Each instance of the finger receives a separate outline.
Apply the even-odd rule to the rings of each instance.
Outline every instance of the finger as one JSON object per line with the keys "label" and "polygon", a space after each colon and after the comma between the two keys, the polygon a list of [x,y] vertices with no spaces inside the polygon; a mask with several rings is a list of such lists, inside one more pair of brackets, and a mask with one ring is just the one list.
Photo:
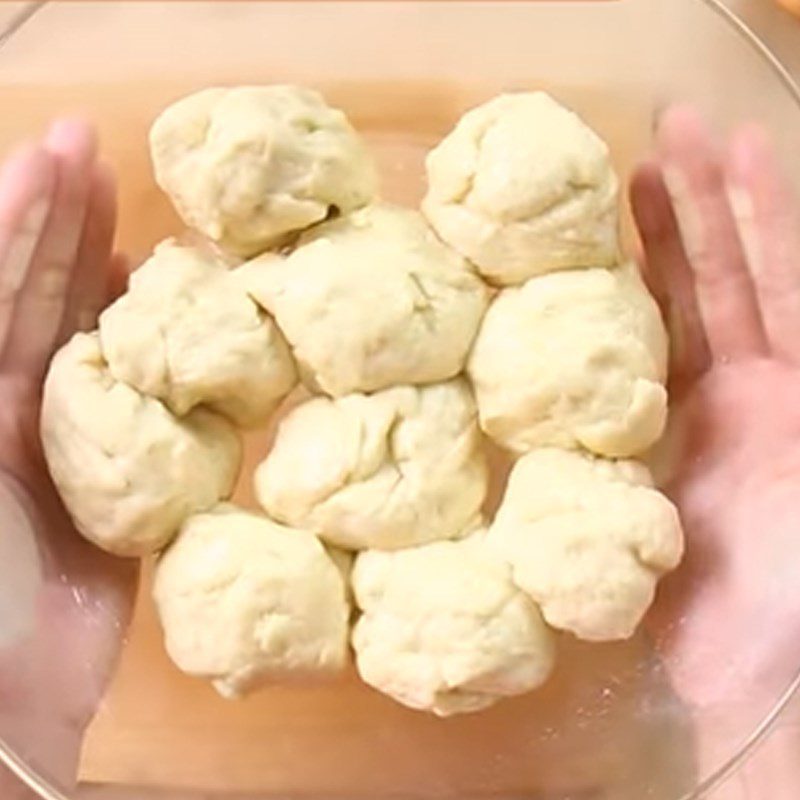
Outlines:
{"label": "finger", "polygon": [[68,289],[75,264],[87,208],[92,170],[96,149],[96,136],[91,127],[79,121],[61,120],[52,125],[46,140],[46,147],[56,158],[56,183],[51,208],[18,297],[3,355],[2,368],[34,376],[42,374],[54,347],[65,311]]}
{"label": "finger", "polygon": [[91,179],[86,216],[78,248],[76,262],[68,294],[62,328],[58,338],[59,342],[66,341],[76,330],[88,331],[96,327],[98,313],[106,301],[111,273],[111,254],[117,217],[116,196],[116,182],[113,172],[106,164],[96,164]]}
{"label": "finger", "polygon": [[767,343],[759,312],[754,288],[727,196],[721,159],[704,122],[693,109],[678,105],[666,112],[661,121],[657,135],[658,150],[665,179],[693,275],[698,306],[712,355],[723,360],[762,354],[767,351]]}
{"label": "finger", "polygon": [[707,369],[711,361],[710,353],[696,299],[691,268],[684,249],[672,204],[659,165],[647,161],[637,169],[631,182],[630,195],[632,208],[644,250],[645,278],[661,308],[670,336],[670,375],[673,382],[693,381]]}
{"label": "finger", "polygon": [[726,164],[730,198],[740,236],[748,258],[770,346],[778,353],[794,361],[800,360],[800,206],[780,168],[773,148],[765,131],[755,124],[739,129],[732,139]]}
{"label": "finger", "polygon": [[10,157],[0,171],[0,352],[4,344],[10,327],[15,304],[50,209],[56,180],[56,169],[54,157],[42,147],[29,145],[22,148]]}

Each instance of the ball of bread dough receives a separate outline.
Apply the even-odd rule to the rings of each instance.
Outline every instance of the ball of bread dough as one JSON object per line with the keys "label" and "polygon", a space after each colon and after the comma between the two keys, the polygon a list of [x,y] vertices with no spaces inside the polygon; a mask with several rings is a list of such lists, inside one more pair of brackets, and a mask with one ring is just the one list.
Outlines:
{"label": "ball of bread dough", "polygon": [[227,420],[201,408],[178,420],[157,400],[145,396],[112,377],[102,356],[97,334],[77,334],[54,356],[45,382],[41,418],[41,439],[51,476],[79,532],[107,551],[124,556],[143,556],[166,546],[188,515],[210,507],[232,492],[241,462],[241,447],[238,435]]}
{"label": "ball of bread dough", "polygon": [[341,111],[328,106],[320,95],[308,89],[291,86],[276,85],[205,89],[176,101],[159,115],[150,132],[151,153],[157,182],[169,196],[184,221],[233,253],[249,257],[281,242],[287,235],[325,219],[333,209],[345,213],[368,203],[377,191],[376,171],[362,141]]}
{"label": "ball of bread dough", "polygon": [[653,488],[649,472],[642,464],[630,461],[611,462],[578,452],[546,448],[526,454],[514,465],[502,503],[487,535],[487,542],[512,568],[514,582],[540,605],[547,623],[556,628],[570,631],[580,638],[593,642],[630,638],[652,602],[658,577],[679,565],[683,550],[683,538],[677,510],[666,497]]}
{"label": "ball of bread dough", "polygon": [[281,399],[293,389],[298,377],[288,345],[270,317],[249,296],[234,273],[210,253],[169,241],[159,244],[151,258],[131,275],[128,291],[101,314],[99,327],[102,349],[112,375],[148,395],[161,399],[179,417],[201,403],[223,414],[243,428],[264,424]]}
{"label": "ball of bread dough", "polygon": [[462,379],[420,387],[401,386],[370,395],[356,394],[337,399],[317,397],[294,409],[280,423],[273,449],[255,472],[256,495],[268,514],[279,521],[313,530],[329,543],[350,549],[391,549],[459,536],[468,526],[473,528],[487,491],[488,475],[472,393]]}
{"label": "ball of bread dough", "polygon": [[613,270],[596,269],[555,273],[531,279],[522,286],[501,291],[486,314],[467,367],[474,386],[483,429],[501,445],[519,453],[538,446],[582,447],[601,455],[622,458],[643,452],[658,439],[664,428],[667,410],[666,375],[667,340],[658,309],[632,267]]}
{"label": "ball of bread dough", "polygon": [[559,269],[593,266],[611,266],[617,260],[617,181],[606,144],[573,113],[542,92],[501,95],[465,114],[450,134],[430,153],[426,162],[429,186],[421,208],[442,239],[470,259],[490,282],[499,285],[516,285],[535,275]]}
{"label": "ball of bread dough", "polygon": [[458,542],[439,542],[395,552],[366,551],[357,556],[352,578],[356,600],[363,613],[355,626],[352,639],[358,671],[365,682],[407,706],[444,716],[475,711],[488,707],[501,698],[530,691],[544,683],[553,668],[555,657],[553,638],[534,603],[512,584],[507,569],[480,546],[480,533]]}
{"label": "ball of bread dough", "polygon": [[487,290],[466,261],[438,240],[418,212],[385,205],[370,207],[317,227],[300,238],[298,248],[285,259],[270,256],[248,263],[252,295],[274,316],[291,346],[304,378],[315,387],[332,396],[380,390],[396,384],[417,384],[445,380],[460,372],[487,304]]}
{"label": "ball of bread dough", "polygon": [[208,512],[190,517],[156,566],[153,592],[170,657],[181,670],[189,674],[212,679],[214,687],[225,697],[239,697],[273,678],[292,673],[331,672],[342,668],[346,661],[349,612],[342,575],[317,538],[306,531],[283,527],[261,516],[224,504]]}

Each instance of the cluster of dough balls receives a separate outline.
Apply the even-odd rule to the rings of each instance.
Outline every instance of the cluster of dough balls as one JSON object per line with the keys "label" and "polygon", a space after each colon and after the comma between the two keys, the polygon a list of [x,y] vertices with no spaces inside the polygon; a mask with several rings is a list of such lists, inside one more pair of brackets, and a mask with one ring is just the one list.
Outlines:
{"label": "cluster of dough balls", "polygon": [[[555,664],[555,628],[598,642],[630,636],[652,600],[657,579],[681,559],[682,537],[676,512],[636,460],[661,434],[666,416],[666,339],[657,309],[632,267],[620,264],[617,240],[617,182],[605,144],[578,117],[541,92],[501,96],[468,113],[427,158],[429,189],[420,213],[377,200],[376,170],[364,144],[343,114],[310,90],[286,86],[207,89],[177,101],[153,123],[150,141],[156,178],[186,224],[206,238],[191,245],[168,239],[131,277],[127,292],[101,313],[98,332],[76,335],[54,358],[45,384],[41,431],[50,471],[79,532],[110,552],[130,556],[157,554],[154,594],[170,656],[182,671],[209,679],[224,696],[239,696],[278,676],[342,669],[351,645],[362,680],[405,705],[444,716],[481,709],[546,682]],[[238,429],[263,428],[298,385],[309,394],[280,418],[273,446],[253,475],[259,512],[229,502],[242,461]],[[495,520],[482,517],[489,484],[485,437],[519,456]]]}

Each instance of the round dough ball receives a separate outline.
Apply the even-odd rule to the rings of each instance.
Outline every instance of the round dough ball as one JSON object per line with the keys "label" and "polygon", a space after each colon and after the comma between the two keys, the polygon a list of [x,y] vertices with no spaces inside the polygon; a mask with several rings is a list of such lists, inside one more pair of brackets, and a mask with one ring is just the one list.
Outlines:
{"label": "round dough ball", "polygon": [[506,567],[493,559],[481,545],[481,532],[458,542],[440,542],[393,552],[368,551],[357,556],[353,576],[355,598],[363,613],[356,624],[352,639],[359,673],[365,682],[408,707],[432,712],[440,716],[477,711],[487,707],[503,697],[524,693],[540,686],[551,673],[555,659],[554,641],[535,604],[512,584]]}
{"label": "round dough ball", "polygon": [[279,243],[289,234],[325,219],[334,209],[345,214],[373,200],[377,187],[376,171],[362,141],[341,111],[329,107],[317,92],[293,86],[276,85],[205,89],[176,101],[159,115],[150,132],[151,152],[157,183],[169,196],[184,222],[220,244],[223,248],[247,258]]}
{"label": "round dough ball", "polygon": [[501,95],[465,114],[450,134],[427,157],[429,188],[421,208],[444,241],[469,258],[489,281],[500,286],[518,284],[535,275],[566,268],[613,265],[617,259],[617,204],[618,182],[610,162],[608,147],[579,117],[542,92]]}
{"label": "round dough ball", "polygon": [[475,523],[487,491],[488,475],[472,394],[463,379],[421,387],[398,387],[371,395],[353,394],[340,399],[314,398],[290,412],[280,423],[273,449],[255,472],[256,495],[268,514],[278,520],[315,531],[329,543],[348,549],[393,549],[458,536]]}
{"label": "round dough ball", "polygon": [[349,613],[342,575],[317,538],[306,531],[287,528],[261,516],[224,504],[207,513],[195,515],[184,524],[176,540],[157,563],[152,591],[164,630],[167,651],[178,668],[191,675],[210,678],[220,694],[230,698],[241,696],[274,678],[293,673],[329,672],[341,669],[346,662]]}
{"label": "round dough ball", "polygon": [[228,420],[201,408],[178,420],[156,399],[145,397],[127,385],[113,379],[102,356],[97,334],[78,333],[54,356],[45,382],[41,418],[41,438],[50,474],[79,532],[103,549],[121,556],[144,556],[166,546],[188,515],[208,508],[231,494],[241,463],[241,442]]}
{"label": "round dough ball", "polygon": [[418,212],[385,205],[368,207],[344,218],[325,223],[300,237],[299,247],[285,259],[270,256],[251,262],[244,268],[251,278],[251,294],[274,316],[291,345],[305,381],[332,396],[380,390],[396,384],[417,384],[445,380],[460,373],[488,301],[486,288],[464,260],[437,239]]}
{"label": "round dough ball", "polygon": [[131,275],[128,291],[101,314],[99,327],[102,349],[112,375],[143,393],[160,399],[179,417],[201,403],[225,415],[242,428],[263,425],[282,398],[289,393],[298,381],[295,366],[288,345],[272,320],[249,296],[236,275],[210,253],[168,241],[159,244],[151,258]]}
{"label": "round dough ball", "polygon": [[632,635],[653,600],[658,577],[679,565],[683,551],[683,538],[677,510],[667,498],[653,488],[648,469],[638,462],[611,462],[577,452],[545,448],[522,456],[512,470],[505,495],[486,541],[512,568],[514,582],[540,605],[546,621],[555,628],[566,630],[587,641],[624,640]]}
{"label": "round dough ball", "polygon": [[628,457],[643,452],[660,437],[667,417],[667,394],[663,384],[666,377],[667,339],[658,309],[632,267],[614,270],[596,269],[555,273],[532,279],[522,286],[501,290],[485,317],[468,364],[484,431],[503,446],[519,453],[538,446],[581,447],[608,457]]}

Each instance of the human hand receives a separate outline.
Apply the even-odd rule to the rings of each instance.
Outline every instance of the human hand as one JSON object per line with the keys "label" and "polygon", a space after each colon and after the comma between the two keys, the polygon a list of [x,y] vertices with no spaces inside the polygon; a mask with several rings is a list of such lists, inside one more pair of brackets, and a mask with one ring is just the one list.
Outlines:
{"label": "human hand", "polygon": [[[0,681],[0,736],[25,757],[49,765],[59,777],[71,778],[82,731],[101,696],[131,608],[138,568],[134,562],[111,558],[79,538],[49,478],[39,442],[38,427],[42,382],[51,354],[77,330],[95,328],[98,311],[125,286],[125,260],[112,252],[116,215],[116,188],[112,172],[98,160],[94,129],[79,121],[61,120],[53,124],[43,144],[28,145],[13,154],[0,171],[0,481],[4,518],[3,557],[28,556],[33,563],[25,589],[34,599],[28,631],[16,615],[25,615],[24,603],[7,588],[15,582],[5,575],[6,595],[0,601]],[[0,769],[0,797],[12,799],[34,797]],[[4,571],[20,566],[4,564]]]}
{"label": "human hand", "polygon": [[[764,132],[754,125],[738,130],[724,155],[696,111],[677,106],[665,113],[658,131],[656,160],[641,166],[632,181],[631,200],[644,247],[646,277],[661,304],[673,338],[669,467],[665,489],[680,508],[687,536],[687,559],[680,570],[664,582],[651,624],[676,691],[703,720],[717,720],[698,731],[701,771],[742,744],[714,713],[736,703],[759,713],[742,725],[755,725],[787,686],[800,666],[800,275],[800,211]],[[771,800],[798,796],[800,779],[794,758],[779,789],[769,782]],[[733,787],[718,797],[764,797],[751,782],[752,795]]]}

